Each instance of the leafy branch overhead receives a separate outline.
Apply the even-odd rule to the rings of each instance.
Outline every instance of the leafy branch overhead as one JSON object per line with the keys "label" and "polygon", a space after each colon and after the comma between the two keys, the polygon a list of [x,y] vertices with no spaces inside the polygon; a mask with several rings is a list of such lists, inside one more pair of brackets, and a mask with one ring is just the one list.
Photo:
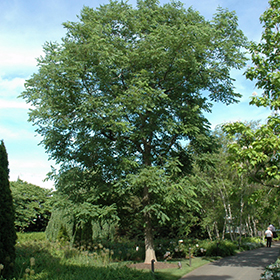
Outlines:
{"label": "leafy branch overhead", "polygon": [[231,158],[240,173],[247,173],[255,181],[270,186],[279,187],[280,172],[279,159],[279,149],[280,145],[279,134],[279,129],[280,119],[279,114],[280,78],[279,74],[280,64],[280,48],[279,25],[280,5],[279,1],[271,0],[269,8],[264,12],[260,19],[264,29],[260,44],[252,43],[249,49],[252,57],[253,65],[246,70],[245,74],[248,79],[256,81],[256,87],[264,92],[259,96],[254,94],[250,103],[259,107],[266,107],[272,111],[265,124],[254,125],[243,123],[226,124],[223,129],[236,140],[230,146]]}

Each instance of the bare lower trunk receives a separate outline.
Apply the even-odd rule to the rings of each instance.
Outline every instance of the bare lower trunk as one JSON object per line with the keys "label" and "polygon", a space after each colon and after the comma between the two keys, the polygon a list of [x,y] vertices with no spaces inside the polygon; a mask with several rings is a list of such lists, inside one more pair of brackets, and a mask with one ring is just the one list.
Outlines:
{"label": "bare lower trunk", "polygon": [[224,223],[222,235],[222,239],[223,241],[225,237],[226,227],[227,223],[225,218]]}
{"label": "bare lower trunk", "polygon": [[[219,190],[221,195],[222,201],[224,208],[226,216],[225,219],[225,226],[228,225],[228,228],[231,239],[231,241],[234,241],[232,234],[232,227],[230,222],[232,217],[231,214],[231,209],[230,204],[226,202],[226,199],[224,194],[221,188]],[[224,185],[223,184],[223,188],[226,189]],[[225,193],[226,195],[226,190]]]}
{"label": "bare lower trunk", "polygon": [[242,218],[244,206],[243,197],[243,195],[241,195],[240,208],[240,216],[239,231],[239,240],[238,245],[239,243],[239,250],[241,245],[242,229]]}
{"label": "bare lower trunk", "polygon": [[258,235],[257,229],[256,222],[255,218],[253,216],[252,222],[253,222],[254,236],[257,237]]}
{"label": "bare lower trunk", "polygon": [[211,231],[209,227],[210,226],[206,226],[206,227],[208,234],[210,240],[212,241]]}
{"label": "bare lower trunk", "polygon": [[218,226],[217,228],[217,221],[214,222],[214,226],[216,233],[216,238],[219,239],[220,238]]}
{"label": "bare lower trunk", "polygon": [[246,222],[247,228],[248,228],[248,232],[251,237],[253,237],[254,233],[253,235],[253,230],[251,224],[251,220],[253,223],[253,218],[252,220],[249,214],[248,217],[248,222]]}
{"label": "bare lower trunk", "polygon": [[145,263],[149,263],[150,264],[152,260],[158,261],[156,259],[156,257],[154,248],[153,239],[152,230],[150,226],[146,226],[145,231]]}
{"label": "bare lower trunk", "polygon": [[[152,228],[151,219],[151,215],[149,211],[144,211],[144,220],[145,226],[144,230],[145,242],[145,263],[151,263],[152,260],[157,261],[156,258],[154,247],[153,238]],[[145,186],[144,188],[143,195],[143,205],[145,209],[145,206],[149,205],[149,194],[148,187]]]}

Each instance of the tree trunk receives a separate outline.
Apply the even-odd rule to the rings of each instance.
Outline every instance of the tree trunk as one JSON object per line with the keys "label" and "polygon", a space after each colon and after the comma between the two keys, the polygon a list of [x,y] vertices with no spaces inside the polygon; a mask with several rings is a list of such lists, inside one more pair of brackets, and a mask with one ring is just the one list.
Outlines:
{"label": "tree trunk", "polygon": [[222,240],[224,240],[225,236],[226,229],[227,223],[225,218],[224,223],[222,235]]}
{"label": "tree trunk", "polygon": [[[228,226],[229,232],[231,239],[232,242],[234,240],[232,234],[232,230],[231,223],[230,221],[232,220],[230,204],[226,202],[225,195],[224,195],[222,190],[220,187],[219,190],[221,195],[222,201],[224,207],[226,218],[225,216],[225,221]],[[226,190],[226,189],[223,183],[222,184],[223,186],[225,190]],[[225,192],[226,194],[226,191]]]}
{"label": "tree trunk", "polygon": [[239,250],[241,245],[242,229],[242,220],[244,205],[243,198],[243,194],[241,194],[240,209],[240,215],[239,230],[239,240],[238,245],[239,243]]}
{"label": "tree trunk", "polygon": [[258,235],[257,226],[256,225],[256,221],[254,217],[252,219],[254,232],[254,236],[257,237]]}
{"label": "tree trunk", "polygon": [[206,227],[208,234],[210,240],[212,241],[211,231],[209,226],[207,225]]}
{"label": "tree trunk", "polygon": [[214,222],[214,226],[216,233],[216,238],[219,239],[220,238],[218,226],[217,228],[217,221]]}
{"label": "tree trunk", "polygon": [[144,226],[145,246],[145,263],[151,263],[152,260],[157,261],[156,258],[154,247],[153,237],[151,219],[151,215],[149,211],[145,211],[145,207],[150,204],[149,194],[148,187],[146,186],[144,187],[143,196],[144,216]]}

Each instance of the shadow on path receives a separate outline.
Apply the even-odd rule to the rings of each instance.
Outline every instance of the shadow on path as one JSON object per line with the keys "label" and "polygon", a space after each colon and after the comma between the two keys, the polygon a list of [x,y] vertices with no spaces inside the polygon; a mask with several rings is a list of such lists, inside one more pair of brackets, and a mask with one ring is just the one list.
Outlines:
{"label": "shadow on path", "polygon": [[179,280],[228,280],[238,280],[236,279],[245,280],[259,280],[262,272],[264,271],[265,267],[275,262],[279,256],[280,242],[276,243],[276,241],[270,249],[265,247],[249,251],[241,252],[234,256],[226,257],[217,261],[208,264],[194,270],[183,277]]}
{"label": "shadow on path", "polygon": [[241,267],[245,266],[250,267],[258,267],[262,266],[264,267],[271,264],[273,261],[274,263],[274,258],[277,258],[279,254],[278,254],[280,247],[280,243],[276,246],[271,248],[267,248],[265,247],[249,251],[242,252],[234,256],[226,257],[217,261],[210,263],[210,265],[217,266],[234,266]]}

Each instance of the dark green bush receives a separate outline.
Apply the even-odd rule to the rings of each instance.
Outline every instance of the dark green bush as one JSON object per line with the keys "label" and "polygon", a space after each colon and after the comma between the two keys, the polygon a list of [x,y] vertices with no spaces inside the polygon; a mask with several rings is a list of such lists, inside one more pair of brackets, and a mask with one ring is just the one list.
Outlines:
{"label": "dark green bush", "polygon": [[11,193],[9,181],[9,176],[8,159],[6,150],[3,140],[0,143],[0,200],[0,262],[1,266],[0,275],[6,278],[11,278],[14,272],[15,258],[16,258],[15,249],[16,237],[17,239],[15,228],[15,214],[12,195]]}
{"label": "dark green bush", "polygon": [[232,242],[232,241],[227,240],[223,240],[221,241],[217,241],[209,243],[209,244],[206,248],[205,256],[219,256],[223,257],[230,256],[235,254],[237,250],[237,245]]}
{"label": "dark green bush", "polygon": [[157,257],[160,261],[161,259],[174,258],[185,258],[186,255],[188,251],[188,245],[186,245],[187,242],[182,241],[184,240],[174,239],[157,239],[159,240],[155,240],[155,249]]}

